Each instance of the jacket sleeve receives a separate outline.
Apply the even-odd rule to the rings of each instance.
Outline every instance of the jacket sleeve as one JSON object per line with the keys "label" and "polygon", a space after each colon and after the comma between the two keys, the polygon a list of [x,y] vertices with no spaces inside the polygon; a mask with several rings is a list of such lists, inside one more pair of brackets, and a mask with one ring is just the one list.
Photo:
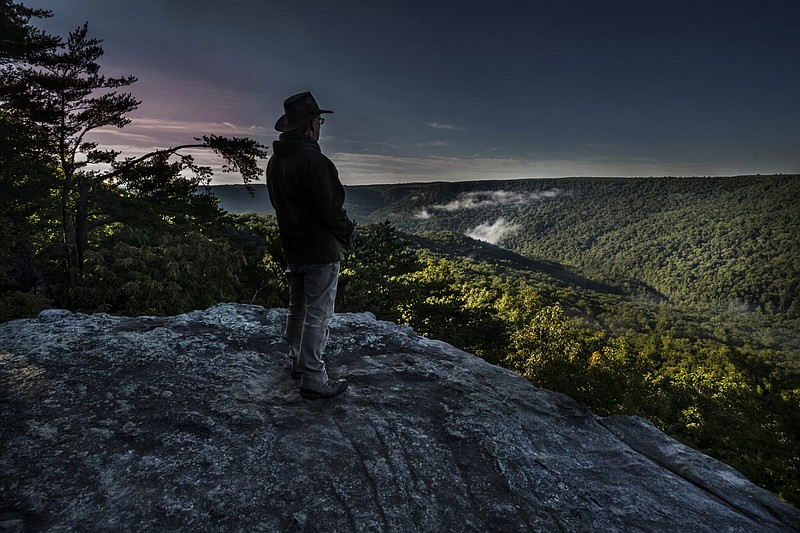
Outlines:
{"label": "jacket sleeve", "polygon": [[323,225],[340,241],[347,247],[349,247],[354,229],[354,223],[346,216],[346,211],[343,207],[345,196],[344,189],[338,177],[338,172],[332,162],[323,156],[315,161],[314,166],[319,167],[310,170],[317,178],[313,180],[311,191],[311,197],[317,212],[320,217],[319,222]]}

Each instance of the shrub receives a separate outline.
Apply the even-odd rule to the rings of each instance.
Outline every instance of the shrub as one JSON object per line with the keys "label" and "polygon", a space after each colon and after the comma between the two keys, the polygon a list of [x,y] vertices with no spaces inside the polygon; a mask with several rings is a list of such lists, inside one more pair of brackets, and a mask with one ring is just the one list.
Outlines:
{"label": "shrub", "polygon": [[226,241],[215,241],[198,232],[188,232],[183,235],[164,234],[156,245],[122,242],[87,254],[80,282],[69,292],[74,306],[78,310],[110,312],[131,315],[169,315],[208,307],[220,301],[236,300],[239,292],[238,274],[245,262],[242,254],[232,249]]}
{"label": "shrub", "polygon": [[17,291],[13,291],[0,296],[0,322],[23,318],[28,318],[37,316],[40,311],[51,307],[51,302],[46,298],[39,295]]}

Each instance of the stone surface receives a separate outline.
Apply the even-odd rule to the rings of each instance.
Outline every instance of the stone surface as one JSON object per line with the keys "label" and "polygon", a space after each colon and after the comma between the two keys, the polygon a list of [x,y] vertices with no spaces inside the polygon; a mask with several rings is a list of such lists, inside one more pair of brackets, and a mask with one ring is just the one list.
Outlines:
{"label": "stone surface", "polygon": [[167,318],[133,318],[53,312],[0,325],[1,445],[0,530],[5,531],[598,531],[793,531],[800,523],[800,511],[751,484],[733,469],[674,441],[640,418],[596,416],[566,396],[536,388],[525,380],[441,342],[424,339],[407,328],[376,320],[369,314],[340,314],[335,317],[328,353],[330,374],[349,378],[351,388],[336,400],[303,401],[291,376],[281,333],[286,311],[225,303],[210,309]]}

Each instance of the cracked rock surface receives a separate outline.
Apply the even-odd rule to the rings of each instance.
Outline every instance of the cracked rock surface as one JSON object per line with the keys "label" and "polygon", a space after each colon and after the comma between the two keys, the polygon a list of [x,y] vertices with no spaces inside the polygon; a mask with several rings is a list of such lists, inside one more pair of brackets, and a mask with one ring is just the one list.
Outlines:
{"label": "cracked rock surface", "polygon": [[368,313],[335,315],[327,357],[330,375],[349,379],[350,389],[336,399],[309,401],[300,398],[281,336],[286,310],[223,303],[210,309],[167,318],[75,314],[50,310],[37,318],[0,324],[0,531],[621,531],[793,531],[800,526],[800,511],[745,480],[737,471],[670,438],[642,419],[633,417],[598,417],[566,396],[536,388],[522,378],[446,344],[420,337],[408,328],[377,320]]}

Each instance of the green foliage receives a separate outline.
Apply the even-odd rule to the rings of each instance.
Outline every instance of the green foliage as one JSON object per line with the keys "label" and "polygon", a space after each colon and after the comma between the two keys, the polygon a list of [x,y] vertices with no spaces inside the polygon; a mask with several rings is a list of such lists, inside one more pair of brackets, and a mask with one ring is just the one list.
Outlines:
{"label": "green foliage", "polygon": [[573,367],[580,364],[581,346],[570,326],[560,305],[556,304],[539,310],[524,328],[515,331],[512,337],[513,354],[504,361],[513,369],[539,386],[560,390],[564,390],[568,385],[561,380],[570,380],[579,373]]}
{"label": "green foliage", "polygon": [[494,304],[497,294],[487,288],[476,285],[470,286],[459,279],[458,271],[454,264],[446,261],[429,260],[423,269],[399,277],[402,299],[397,305],[402,322],[410,326],[418,333],[442,340],[496,363],[502,359],[508,341],[505,325],[495,314]]}
{"label": "green foliage", "polygon": [[23,318],[35,317],[43,310],[51,307],[51,302],[42,296],[18,291],[14,291],[0,295],[0,322]]}
{"label": "green foliage", "polygon": [[206,308],[219,301],[236,300],[240,287],[238,276],[244,261],[243,256],[223,241],[211,239],[200,233],[192,232],[176,235],[164,234],[154,239],[144,233],[122,229],[111,241],[108,246],[89,254],[79,282],[71,291],[72,304],[79,310],[98,311],[131,315],[166,315]]}
{"label": "green foliage", "polygon": [[282,254],[277,220],[272,216],[259,216],[251,214],[229,216],[229,222],[220,232],[232,245],[237,250],[241,252],[246,260],[239,274],[241,288],[238,301],[270,307],[282,307],[288,304],[288,286],[285,275],[286,266]]}
{"label": "green foliage", "polygon": [[[355,305],[378,305],[384,314],[412,327],[419,333],[446,341],[492,362],[509,367],[542,387],[568,394],[601,415],[627,414],[646,417],[667,433],[738,468],[754,482],[772,490],[794,504],[800,501],[799,487],[792,476],[800,466],[795,450],[800,442],[800,366],[795,356],[796,334],[780,342],[754,336],[750,317],[740,325],[741,316],[689,311],[677,307],[574,288],[551,276],[563,274],[547,266],[547,274],[513,267],[526,264],[496,256],[497,264],[439,259],[422,251],[423,262],[412,272],[377,279],[384,289],[374,301],[363,292]],[[434,247],[453,257],[458,257],[456,240]],[[387,269],[379,254],[370,253],[368,244],[361,254]],[[352,286],[364,288],[374,292],[374,285]]]}
{"label": "green foliage", "polygon": [[47,18],[53,15],[48,10],[32,9],[9,0],[0,0],[0,34],[3,38],[0,42],[0,62],[12,62],[28,60],[35,57],[51,47],[54,43],[54,39],[43,32],[30,25],[30,18]]}
{"label": "green foliage", "polygon": [[0,291],[15,290],[26,292],[39,290],[42,279],[41,268],[36,265],[35,255],[47,242],[46,233],[55,225],[51,222],[55,214],[48,182],[40,178],[42,174],[49,172],[50,159],[43,150],[40,132],[35,128],[30,128],[10,115],[0,111],[0,208],[0,239],[4,244],[0,251]]}
{"label": "green foliage", "polygon": [[239,172],[243,179],[246,186],[259,179],[262,172],[257,165],[257,161],[267,157],[267,151],[265,146],[249,138],[231,138],[215,135],[207,135],[194,139],[202,142],[202,147],[210,149],[224,160],[223,172]]}
{"label": "green foliage", "polygon": [[365,226],[356,226],[351,247],[342,266],[338,291],[339,309],[347,311],[356,311],[369,310],[382,319],[395,321],[401,316],[395,304],[401,298],[405,287],[400,281],[399,277],[410,272],[417,271],[421,266],[417,257],[388,222]]}
{"label": "green foliage", "polygon": [[[53,159],[47,149],[48,143],[48,131],[5,106],[6,88],[4,83],[0,83],[0,191],[0,240],[4,243],[0,253],[0,293],[39,293],[43,275],[35,260],[36,252],[44,243],[49,226],[48,221],[54,214],[50,196],[50,182],[45,178],[53,168]],[[0,1],[0,65],[3,69],[0,79],[4,81],[12,76],[20,64],[30,61],[54,45],[55,40],[28,24],[31,18],[50,16],[47,11],[31,9],[7,0]],[[27,305],[20,302],[20,312],[26,312]],[[18,297],[6,295],[7,303]]]}

